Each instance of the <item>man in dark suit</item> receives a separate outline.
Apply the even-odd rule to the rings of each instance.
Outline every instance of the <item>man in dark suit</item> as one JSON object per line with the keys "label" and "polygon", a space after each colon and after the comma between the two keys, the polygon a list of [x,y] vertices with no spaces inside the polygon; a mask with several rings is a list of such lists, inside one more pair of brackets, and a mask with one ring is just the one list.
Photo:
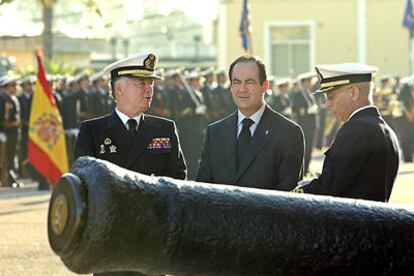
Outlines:
{"label": "man in dark suit", "polygon": [[302,170],[304,147],[303,135],[301,129],[298,125],[269,108],[264,102],[264,94],[268,89],[268,83],[265,65],[257,58],[253,56],[241,56],[232,63],[229,70],[229,75],[233,99],[239,110],[222,120],[209,125],[206,132],[205,139],[197,181],[213,183],[218,183],[277,190],[289,190],[302,176]]}
{"label": "man in dark suit", "polygon": [[388,201],[398,171],[399,161],[399,147],[397,138],[394,132],[383,119],[378,110],[372,103],[372,74],[377,71],[376,67],[360,64],[337,64],[335,65],[321,65],[316,67],[321,87],[316,93],[325,93],[327,97],[327,105],[340,121],[344,122],[343,126],[339,129],[333,142],[326,153],[322,174],[317,178],[309,181],[302,181],[294,191],[300,192],[381,201]]}

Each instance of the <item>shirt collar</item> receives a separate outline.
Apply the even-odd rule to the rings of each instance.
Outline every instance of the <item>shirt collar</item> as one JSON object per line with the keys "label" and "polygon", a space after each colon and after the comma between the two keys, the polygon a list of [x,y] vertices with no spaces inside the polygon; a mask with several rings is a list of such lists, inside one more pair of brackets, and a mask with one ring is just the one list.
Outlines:
{"label": "shirt collar", "polygon": [[[118,110],[120,109],[116,108],[115,107],[115,111],[123,123],[125,127],[126,125],[126,128],[128,124],[127,121],[132,118],[130,118],[130,117]],[[137,122],[137,128],[139,125],[142,114],[141,114],[131,119],[135,119]]]}
{"label": "shirt collar", "polygon": [[[257,124],[259,123],[262,116],[265,110],[266,105],[263,102],[263,104],[259,110],[257,111],[252,115],[249,118],[254,121],[255,124]],[[245,117],[246,119],[246,117],[239,109],[238,111],[238,124],[239,126],[242,122]]]}
{"label": "shirt collar", "polygon": [[375,106],[373,105],[366,105],[368,106],[364,106],[357,109],[353,112],[352,113],[349,117],[347,121],[348,121],[357,113],[363,110],[370,108],[375,108]]}

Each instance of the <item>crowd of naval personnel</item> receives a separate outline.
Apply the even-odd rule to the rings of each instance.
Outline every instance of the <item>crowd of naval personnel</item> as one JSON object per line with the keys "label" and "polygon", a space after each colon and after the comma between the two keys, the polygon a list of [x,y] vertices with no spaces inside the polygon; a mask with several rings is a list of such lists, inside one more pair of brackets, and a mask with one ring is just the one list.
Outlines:
{"label": "crowd of naval personnel", "polygon": [[[159,69],[158,74],[163,76],[163,80],[157,80],[154,85],[154,93],[151,106],[147,113],[153,115],[171,119],[176,122],[182,148],[186,161],[188,173],[187,179],[195,179],[202,148],[204,133],[207,125],[233,113],[236,109],[229,87],[227,71],[210,68],[193,68],[185,69]],[[305,175],[313,174],[309,170],[313,150],[327,147],[332,142],[336,131],[341,124],[328,110],[325,96],[312,94],[320,85],[314,72],[300,74],[294,78],[280,78],[269,76],[269,89],[265,97],[268,105],[274,110],[299,124],[302,128],[305,140],[304,169]],[[0,141],[2,145],[2,167],[8,167],[8,184],[12,187],[22,187],[17,178],[28,177],[39,182],[38,189],[48,189],[49,185],[30,165],[27,154],[28,133],[31,102],[36,80],[36,76],[27,76],[21,79],[9,74],[0,77]],[[115,103],[109,91],[108,81],[102,73],[90,73],[84,71],[74,76],[47,76],[61,115],[66,136],[69,164],[73,162],[74,145],[79,129],[80,122],[108,114],[114,109]],[[414,77],[399,78],[386,75],[376,76],[374,100],[383,117],[398,135],[404,162],[413,162],[414,126]]]}

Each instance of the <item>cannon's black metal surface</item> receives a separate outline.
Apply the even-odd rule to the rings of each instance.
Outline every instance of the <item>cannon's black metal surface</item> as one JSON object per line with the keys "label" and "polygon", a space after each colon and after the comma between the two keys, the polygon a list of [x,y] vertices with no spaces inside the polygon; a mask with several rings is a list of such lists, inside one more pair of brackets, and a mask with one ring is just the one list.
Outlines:
{"label": "cannon's black metal surface", "polygon": [[[212,185],[146,176],[122,169],[107,162],[85,157],[77,160],[71,173],[62,177],[52,195],[49,212],[48,230],[51,247],[57,253],[68,268],[77,273],[85,273],[105,271],[138,271],[150,274],[203,275],[326,275],[330,274],[357,275],[414,275],[414,211],[377,202],[362,201],[243,188],[232,186]],[[65,199],[68,204],[65,212]]]}

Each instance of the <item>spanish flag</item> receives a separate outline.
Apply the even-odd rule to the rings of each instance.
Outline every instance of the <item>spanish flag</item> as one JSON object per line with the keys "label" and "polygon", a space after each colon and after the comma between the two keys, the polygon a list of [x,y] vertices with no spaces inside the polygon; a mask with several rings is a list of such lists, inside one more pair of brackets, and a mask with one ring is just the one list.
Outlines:
{"label": "spanish flag", "polygon": [[29,127],[28,155],[30,161],[34,168],[54,186],[62,174],[68,171],[68,162],[66,149],[65,134],[63,127],[62,120],[53,95],[47,81],[44,68],[42,62],[42,55],[40,49],[37,53],[38,70],[37,81],[32,100]]}

